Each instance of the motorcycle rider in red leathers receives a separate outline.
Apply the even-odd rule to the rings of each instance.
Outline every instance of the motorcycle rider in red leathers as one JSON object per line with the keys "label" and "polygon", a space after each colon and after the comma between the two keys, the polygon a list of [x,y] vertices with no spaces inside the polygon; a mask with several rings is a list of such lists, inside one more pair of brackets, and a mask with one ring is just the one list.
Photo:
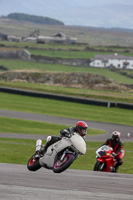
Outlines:
{"label": "motorcycle rider in red leathers", "polygon": [[48,136],[46,142],[46,144],[38,151],[36,151],[35,159],[36,158],[37,158],[46,151],[49,146],[58,141],[61,140],[62,137],[64,136],[69,138],[74,132],[78,133],[81,137],[85,138],[86,133],[87,135],[87,131],[88,125],[87,126],[86,122],[83,121],[79,121],[77,122],[75,127],[70,127],[66,129],[61,130],[60,133],[62,135],[56,136]]}
{"label": "motorcycle rider in red leathers", "polygon": [[112,137],[106,140],[104,144],[101,146],[106,145],[108,145],[113,148],[114,153],[112,154],[113,156],[117,161],[117,162],[113,169],[112,168],[112,172],[116,172],[118,171],[118,167],[123,164],[122,157],[123,157],[121,149],[122,151],[123,147],[123,144],[120,139],[120,132],[116,131],[112,132]]}

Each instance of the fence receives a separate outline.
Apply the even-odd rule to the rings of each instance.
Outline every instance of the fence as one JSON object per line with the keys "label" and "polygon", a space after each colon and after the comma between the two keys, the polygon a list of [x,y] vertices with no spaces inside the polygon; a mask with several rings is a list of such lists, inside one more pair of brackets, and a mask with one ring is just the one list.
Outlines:
{"label": "fence", "polygon": [[132,111],[133,107],[133,104],[119,103],[111,102],[107,101],[103,101],[91,99],[87,99],[75,97],[60,95],[50,94],[46,93],[36,92],[26,90],[16,89],[4,87],[0,87],[0,92],[2,92],[14,94],[30,96],[35,97],[45,98],[59,100],[71,102],[80,103],[84,104],[93,105],[109,107],[115,107],[127,109],[131,109]]}

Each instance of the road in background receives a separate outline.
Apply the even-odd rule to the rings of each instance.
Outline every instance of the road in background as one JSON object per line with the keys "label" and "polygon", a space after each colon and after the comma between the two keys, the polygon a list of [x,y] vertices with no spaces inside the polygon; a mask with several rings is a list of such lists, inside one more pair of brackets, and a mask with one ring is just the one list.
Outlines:
{"label": "road in background", "polygon": [[[106,134],[100,135],[91,135],[86,136],[86,140],[93,141],[103,141],[109,137],[112,131],[116,130],[121,132],[121,139],[124,141],[133,141],[133,126],[130,126],[115,124],[101,122],[97,122],[85,120],[90,128],[94,129],[98,129],[105,130],[106,132]],[[75,126],[75,125],[78,120],[83,120],[81,119],[76,119],[61,117],[44,115],[40,114],[27,113],[23,112],[14,111],[0,110],[0,116],[3,117],[9,117],[13,118],[30,120],[44,122],[62,124],[67,125],[63,127],[65,128],[69,126]],[[20,134],[14,134],[0,133],[0,137],[8,137],[21,138],[34,139],[41,138],[46,139],[46,136],[44,135],[38,135]],[[130,139],[128,138],[127,137],[127,133],[130,133]]]}

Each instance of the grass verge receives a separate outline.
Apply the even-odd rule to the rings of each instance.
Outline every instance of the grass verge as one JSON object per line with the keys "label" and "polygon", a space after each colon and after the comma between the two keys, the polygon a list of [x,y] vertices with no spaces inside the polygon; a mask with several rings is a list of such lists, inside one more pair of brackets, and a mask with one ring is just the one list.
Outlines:
{"label": "grass verge", "polygon": [[[47,135],[58,135],[60,134],[60,130],[65,128],[69,126],[57,124],[52,123],[40,122],[29,120],[17,119],[4,117],[0,117],[0,132],[9,133],[17,133],[30,134]],[[90,135],[94,135],[103,134],[106,132],[102,130],[92,129],[88,129],[87,134]]]}
{"label": "grass verge", "polygon": [[[70,72],[68,73],[79,72],[86,73],[97,74],[105,76],[110,79],[114,80],[119,83],[126,84],[133,84],[133,82],[132,78],[130,78],[119,73],[115,71],[111,71],[110,69],[104,68],[87,67],[79,66],[71,66],[63,64],[54,64],[42,63],[31,61],[14,60],[10,59],[1,59],[1,60],[0,64],[6,67],[11,70],[38,70],[48,72],[46,71],[53,72],[65,72],[63,73]],[[128,72],[128,70],[125,71]]]}
{"label": "grass verge", "polygon": [[[23,164],[26,165],[30,157],[34,154],[35,150],[35,140],[23,139],[5,138],[0,138],[0,162],[3,163]],[[95,152],[97,148],[101,145],[101,142],[87,142],[87,151],[85,155],[84,156],[80,156],[72,165],[70,168],[72,169],[89,170],[93,170],[96,160],[95,157],[96,156]],[[127,142],[129,143],[124,143],[124,150],[126,151],[125,155],[123,159],[124,163],[119,169],[119,173],[132,174],[133,174],[133,168],[132,161],[133,153],[132,148],[133,150],[133,143],[131,142]],[[44,141],[43,141],[44,143],[46,142]]]}
{"label": "grass verge", "polygon": [[17,111],[21,111],[25,112],[42,114],[54,116],[65,117],[78,119],[95,121],[111,123],[118,124],[128,125],[132,126],[133,124],[133,114],[132,110],[129,110],[117,108],[111,108],[99,106],[95,106],[77,103],[67,102],[63,101],[55,100],[40,98],[31,97],[18,95],[4,93],[0,93],[0,109],[10,110]]}
{"label": "grass verge", "polygon": [[33,83],[15,82],[10,82],[0,81],[1,88],[2,87],[7,87],[11,88],[28,90],[38,92],[48,93],[52,94],[63,95],[68,96],[85,98],[92,99],[108,101],[117,103],[118,102],[133,103],[133,93],[130,91],[124,91],[120,92],[116,91],[95,90],[88,89],[82,88],[76,88],[60,86],[51,85],[39,84]]}

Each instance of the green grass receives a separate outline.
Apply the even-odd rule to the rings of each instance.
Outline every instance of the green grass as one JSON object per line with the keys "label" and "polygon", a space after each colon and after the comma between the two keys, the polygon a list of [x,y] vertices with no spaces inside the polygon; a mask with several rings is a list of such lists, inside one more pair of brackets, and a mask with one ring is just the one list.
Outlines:
{"label": "green grass", "polygon": [[23,164],[27,164],[28,159],[34,154],[35,150],[35,140],[30,140],[20,139],[10,138],[4,139],[6,138],[0,138],[0,162],[3,163]]}
{"label": "green grass", "polygon": [[98,51],[100,52],[86,51],[76,51],[72,50],[74,51],[69,50],[65,51],[53,50],[55,49],[51,50],[43,50],[45,51],[40,50],[36,50],[28,49],[29,52],[33,55],[38,55],[50,57],[65,58],[67,58],[71,59],[69,58],[77,59],[75,58],[82,59],[87,59],[94,58],[95,56],[95,54],[110,54],[110,52],[107,53],[103,52]]}
{"label": "green grass", "polygon": [[[42,122],[33,121],[31,120],[17,119],[5,117],[0,117],[0,132],[9,133],[20,133],[27,134],[50,135],[58,135],[60,134],[60,130],[70,126],[58,124]],[[89,135],[93,135],[104,134],[105,132],[105,131],[94,129],[88,129],[87,134]]]}
{"label": "green grass", "polygon": [[118,103],[117,102],[133,103],[133,93],[128,91],[123,92],[125,91],[120,92],[116,91],[111,91],[93,90],[82,88],[76,88],[59,86],[51,85],[40,84],[24,82],[20,82],[16,81],[17,82],[12,82],[0,81],[0,86],[12,88],[22,89],[26,89],[27,90],[41,92],[54,94],[61,95],[86,98],[91,99],[103,100],[106,101]]}
{"label": "green grass", "polygon": [[56,43],[54,44],[50,43],[52,44],[44,43],[46,44],[41,44],[33,42],[12,42],[4,41],[0,41],[0,44],[3,45],[7,46],[11,48],[13,47],[16,48],[24,48],[22,49],[27,48],[29,49],[32,48],[30,49],[35,48],[41,49],[43,50],[52,49],[59,50],[57,49],[66,50],[70,50],[68,49],[75,50],[73,49],[79,50],[83,50],[89,45],[81,44],[56,44]]}
{"label": "green grass", "polygon": [[[30,157],[34,154],[35,150],[35,140],[18,139],[10,138],[0,138],[0,162],[3,163],[9,163],[22,164],[26,165]],[[96,160],[95,157],[96,156],[95,152],[97,148],[101,145],[101,142],[87,142],[87,151],[85,155],[84,156],[80,156],[71,166],[70,168],[72,169],[89,170],[93,170],[94,165]],[[124,143],[124,150],[127,150],[123,159],[124,163],[119,169],[119,173],[132,174],[133,174],[133,167],[132,163],[133,151],[132,152],[133,147],[133,143],[129,142],[128,143]],[[43,144],[45,144],[45,141],[43,141]]]}
{"label": "green grass", "polygon": [[34,113],[44,114],[48,115],[64,117],[88,120],[104,122],[120,124],[129,125],[133,126],[133,114],[132,110],[128,110],[117,108],[111,108],[99,106],[95,106],[83,104],[67,102],[56,100],[46,99],[42,98],[38,98],[25,96],[17,95],[2,93],[0,93],[0,109],[12,110]]}
{"label": "green grass", "polygon": [[[100,55],[113,54],[116,52],[112,52],[108,51],[107,52],[103,51],[88,51],[84,50],[80,51],[70,50],[69,49],[64,51],[65,50],[61,51],[63,50],[57,50],[53,48],[54,49],[48,50],[44,50],[44,51],[37,49],[38,50],[32,49],[28,49],[29,52],[33,55],[39,55],[49,57],[67,58],[71,58],[76,59],[76,58],[85,59],[90,59],[95,57],[95,55]],[[122,55],[128,56],[132,56],[132,53],[122,53]]]}
{"label": "green grass", "polygon": [[2,59],[0,61],[0,65],[2,65],[10,69],[11,70],[36,70],[56,72],[70,72],[68,73],[77,72],[84,72],[94,74],[99,74],[105,76],[110,79],[114,80],[119,83],[132,84],[133,84],[133,79],[125,76],[113,71],[108,70],[110,69],[106,69],[91,67],[78,67],[63,65],[55,64],[37,63],[39,62],[26,61],[10,60],[6,60]]}
{"label": "green grass", "polygon": [[[97,54],[106,53],[110,53],[112,54],[118,52],[116,53],[123,54],[128,56],[132,56],[133,48],[129,46],[116,46],[116,44],[112,45],[114,46],[101,45],[100,46],[85,44],[81,43],[69,44],[62,44],[54,43],[56,44],[50,43],[40,44],[33,42],[14,42],[0,41],[0,45],[4,45],[4,46],[9,48],[13,48],[32,49],[47,51],[49,50],[51,56],[52,53],[53,55],[53,51],[64,51],[64,50],[69,52],[72,51],[79,51],[94,52]],[[69,54],[71,53],[68,53],[69,57],[70,56]],[[42,51],[41,52],[42,54]]]}
{"label": "green grass", "polygon": [[108,69],[97,68],[89,67],[77,67],[64,65],[54,64],[49,64],[34,62],[30,61],[26,61],[10,60],[1,59],[0,61],[0,65],[2,65],[10,69],[11,70],[36,70],[56,72],[70,72],[68,73],[77,72],[82,72],[94,74],[98,74],[103,75],[110,79],[114,80],[119,83],[128,84],[133,84],[133,79],[125,76],[113,71],[111,71]]}

